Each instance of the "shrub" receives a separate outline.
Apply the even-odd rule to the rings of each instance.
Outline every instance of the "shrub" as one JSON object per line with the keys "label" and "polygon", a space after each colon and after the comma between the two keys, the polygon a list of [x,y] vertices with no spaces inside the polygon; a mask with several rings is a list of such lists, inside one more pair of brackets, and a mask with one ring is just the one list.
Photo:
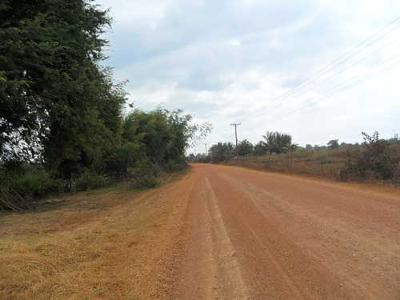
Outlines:
{"label": "shrub", "polygon": [[396,184],[400,184],[400,162],[399,162],[395,165],[394,170],[393,180]]}
{"label": "shrub", "polygon": [[132,189],[133,188],[141,188],[143,187],[148,188],[156,186],[159,184],[158,179],[159,172],[159,168],[148,160],[143,160],[138,162],[135,168],[129,169],[129,176]]}
{"label": "shrub", "polygon": [[245,139],[239,143],[237,147],[236,152],[239,156],[246,156],[252,154],[253,152],[254,147],[253,147],[252,143]]}
{"label": "shrub", "polygon": [[127,171],[131,168],[134,168],[138,161],[145,159],[145,154],[144,152],[145,146],[139,143],[131,142],[127,142],[123,144],[123,145],[116,149],[114,153],[110,156],[106,162],[107,173],[115,177],[125,178],[129,175]]}
{"label": "shrub", "polygon": [[396,167],[399,162],[398,158],[395,157],[390,149],[390,144],[385,140],[379,138],[379,135],[376,131],[372,136],[370,136],[363,132],[364,142],[364,147],[357,153],[355,158],[353,158],[349,155],[348,161],[340,174],[341,179],[345,180],[356,179],[367,179],[390,180],[394,179],[396,172]]}
{"label": "shrub", "polygon": [[174,172],[179,171],[184,169],[187,165],[186,161],[183,159],[181,160],[171,160],[166,163],[164,169],[168,172]]}
{"label": "shrub", "polygon": [[291,135],[283,133],[277,132],[266,132],[266,135],[263,136],[265,141],[266,142],[264,142],[269,152],[278,154],[287,152],[292,149],[292,139]]}
{"label": "shrub", "polygon": [[234,148],[232,144],[230,143],[220,143],[213,145],[209,150],[212,162],[216,162],[216,163],[224,161],[231,159],[234,155]]}
{"label": "shrub", "polygon": [[76,190],[79,191],[84,191],[99,188],[104,187],[110,184],[110,181],[106,176],[89,172],[84,172],[76,181]]}
{"label": "shrub", "polygon": [[254,154],[257,155],[263,155],[267,154],[268,150],[266,144],[262,141],[258,142],[254,147]]}
{"label": "shrub", "polygon": [[38,199],[46,196],[60,194],[64,189],[64,185],[62,180],[51,177],[50,174],[40,167],[34,166],[22,166],[19,168],[8,170],[2,170],[0,177],[2,184],[0,188],[0,209],[11,209],[16,210],[24,208],[29,208],[34,206],[34,202]]}

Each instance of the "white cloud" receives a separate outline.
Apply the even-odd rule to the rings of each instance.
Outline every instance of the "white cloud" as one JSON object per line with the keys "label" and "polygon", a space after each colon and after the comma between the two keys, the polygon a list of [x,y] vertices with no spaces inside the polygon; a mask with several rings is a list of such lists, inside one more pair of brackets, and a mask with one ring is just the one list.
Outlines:
{"label": "white cloud", "polygon": [[96,2],[107,8],[111,8],[111,15],[118,24],[118,26],[129,26],[129,30],[139,30],[151,25],[152,24],[156,24],[163,19],[168,8],[171,4],[171,0],[137,0],[133,1],[129,0],[100,0]]}
{"label": "white cloud", "polygon": [[[232,140],[231,121],[241,121],[239,136],[256,142],[266,130],[279,130],[293,133],[296,143],[324,143],[333,137],[350,141],[359,140],[361,131],[379,130],[387,137],[396,131],[400,111],[398,83],[400,68],[396,61],[400,48],[400,22],[392,26],[397,29],[382,31],[383,27],[396,17],[396,12],[400,11],[400,2],[392,0],[373,1],[317,0],[307,1],[271,0],[198,1],[180,0],[100,0],[101,5],[111,6],[115,22],[114,29],[109,35],[112,43],[111,60],[118,78],[130,80],[131,97],[137,106],[149,109],[160,104],[172,109],[181,108],[195,116],[198,121],[209,121],[214,124],[214,130],[208,142]],[[366,46],[365,42],[346,59],[338,60],[330,67],[326,65],[376,32],[380,38]]]}

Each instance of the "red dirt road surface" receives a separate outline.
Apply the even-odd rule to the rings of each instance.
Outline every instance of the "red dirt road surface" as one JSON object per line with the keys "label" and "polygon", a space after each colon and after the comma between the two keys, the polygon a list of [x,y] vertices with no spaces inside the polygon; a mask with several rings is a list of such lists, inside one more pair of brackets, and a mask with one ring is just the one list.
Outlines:
{"label": "red dirt road surface", "polygon": [[183,266],[179,276],[178,297],[186,299],[209,299],[213,298],[232,299],[400,299],[400,194],[389,194],[299,177],[260,172],[241,168],[207,165],[194,165],[192,173],[186,179],[191,189],[186,220],[190,237],[183,258]]}
{"label": "red dirt road surface", "polygon": [[107,191],[83,194],[61,208],[30,214],[11,214],[0,217],[0,299],[400,299],[400,194],[398,190],[358,185],[342,184],[320,180],[225,166],[195,164],[185,176],[156,189],[137,193],[116,191]]}

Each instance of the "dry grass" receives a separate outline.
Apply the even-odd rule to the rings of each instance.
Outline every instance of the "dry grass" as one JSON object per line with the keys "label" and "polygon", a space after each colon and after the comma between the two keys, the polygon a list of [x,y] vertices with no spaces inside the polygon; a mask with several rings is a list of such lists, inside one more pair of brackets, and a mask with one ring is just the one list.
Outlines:
{"label": "dry grass", "polygon": [[135,192],[124,189],[111,189],[80,194],[65,198],[63,203],[50,206],[36,213],[0,214],[0,299],[133,299],[150,297],[152,292],[149,287],[162,283],[162,279],[155,277],[154,272],[161,274],[168,272],[157,262],[166,252],[171,251],[169,235],[175,232],[168,226],[170,218],[174,217],[175,210],[170,198],[156,197],[159,193],[167,191],[172,183],[151,191]]}
{"label": "dry grass", "polygon": [[[308,152],[306,151],[298,151],[288,154],[257,156],[239,157],[231,160],[225,164],[246,167],[254,169],[280,172],[292,174],[297,174],[329,179],[332,180],[342,180],[340,173],[345,167],[349,159],[356,160],[359,154],[362,149],[357,147],[347,150],[343,149],[331,150],[326,149]],[[398,186],[398,179],[388,180],[384,181],[371,178],[353,178],[354,181],[393,186]],[[398,160],[400,157],[400,144],[393,144],[388,147],[392,157]]]}
{"label": "dry grass", "polygon": [[270,155],[260,156],[240,157],[229,162],[229,164],[253,168],[256,169],[298,174],[329,178],[332,179],[337,179],[340,171],[344,166],[347,159],[347,155],[346,151],[340,150],[321,150],[323,151],[307,152],[294,152],[291,156],[290,154]]}

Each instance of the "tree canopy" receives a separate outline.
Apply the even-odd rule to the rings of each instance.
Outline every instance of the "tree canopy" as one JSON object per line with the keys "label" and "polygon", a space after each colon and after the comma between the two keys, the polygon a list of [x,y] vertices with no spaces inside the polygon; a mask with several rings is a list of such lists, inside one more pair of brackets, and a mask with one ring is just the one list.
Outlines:
{"label": "tree canopy", "polygon": [[242,141],[238,144],[236,151],[239,156],[244,156],[249,155],[253,153],[253,148],[254,148],[251,142],[250,142],[246,139]]}
{"label": "tree canopy", "polygon": [[332,139],[334,140],[330,140],[327,144],[328,148],[332,150],[340,148],[339,147],[339,143],[338,139]]}
{"label": "tree canopy", "polygon": [[227,160],[233,157],[234,153],[234,147],[232,143],[218,143],[210,147],[209,151],[212,161],[217,162],[219,162]]}
{"label": "tree canopy", "polygon": [[273,153],[279,154],[282,153],[287,152],[292,149],[293,146],[292,141],[292,137],[288,134],[277,132],[269,132],[269,131],[262,137],[264,138],[266,147],[268,152]]}
{"label": "tree canopy", "polygon": [[[41,159],[47,163],[48,168],[59,175],[68,178],[81,170],[99,162],[100,158],[105,152],[110,151],[109,146],[115,143],[120,129],[120,113],[124,98],[124,94],[120,87],[113,84],[109,71],[100,67],[98,63],[104,56],[102,51],[107,42],[100,37],[110,22],[106,11],[100,9],[89,1],[75,0],[68,1],[56,0],[26,1],[6,0],[0,7],[0,39],[2,43],[0,50],[0,155],[3,160],[15,159],[20,160]],[[104,138],[110,142],[104,143]]]}
{"label": "tree canopy", "polygon": [[7,198],[7,204],[25,197],[41,196],[51,191],[96,186],[110,178],[131,178],[143,185],[152,185],[159,172],[172,170],[185,166],[185,150],[197,129],[203,135],[209,132],[210,126],[194,126],[190,116],[177,111],[158,110],[147,112],[136,110],[124,116],[122,111],[126,96],[123,85],[113,81],[110,69],[103,67],[104,47],[108,44],[102,35],[110,25],[108,11],[101,9],[90,0],[17,0],[2,0],[0,4],[0,177],[2,183],[0,190],[0,210],[2,205],[2,198]]}

